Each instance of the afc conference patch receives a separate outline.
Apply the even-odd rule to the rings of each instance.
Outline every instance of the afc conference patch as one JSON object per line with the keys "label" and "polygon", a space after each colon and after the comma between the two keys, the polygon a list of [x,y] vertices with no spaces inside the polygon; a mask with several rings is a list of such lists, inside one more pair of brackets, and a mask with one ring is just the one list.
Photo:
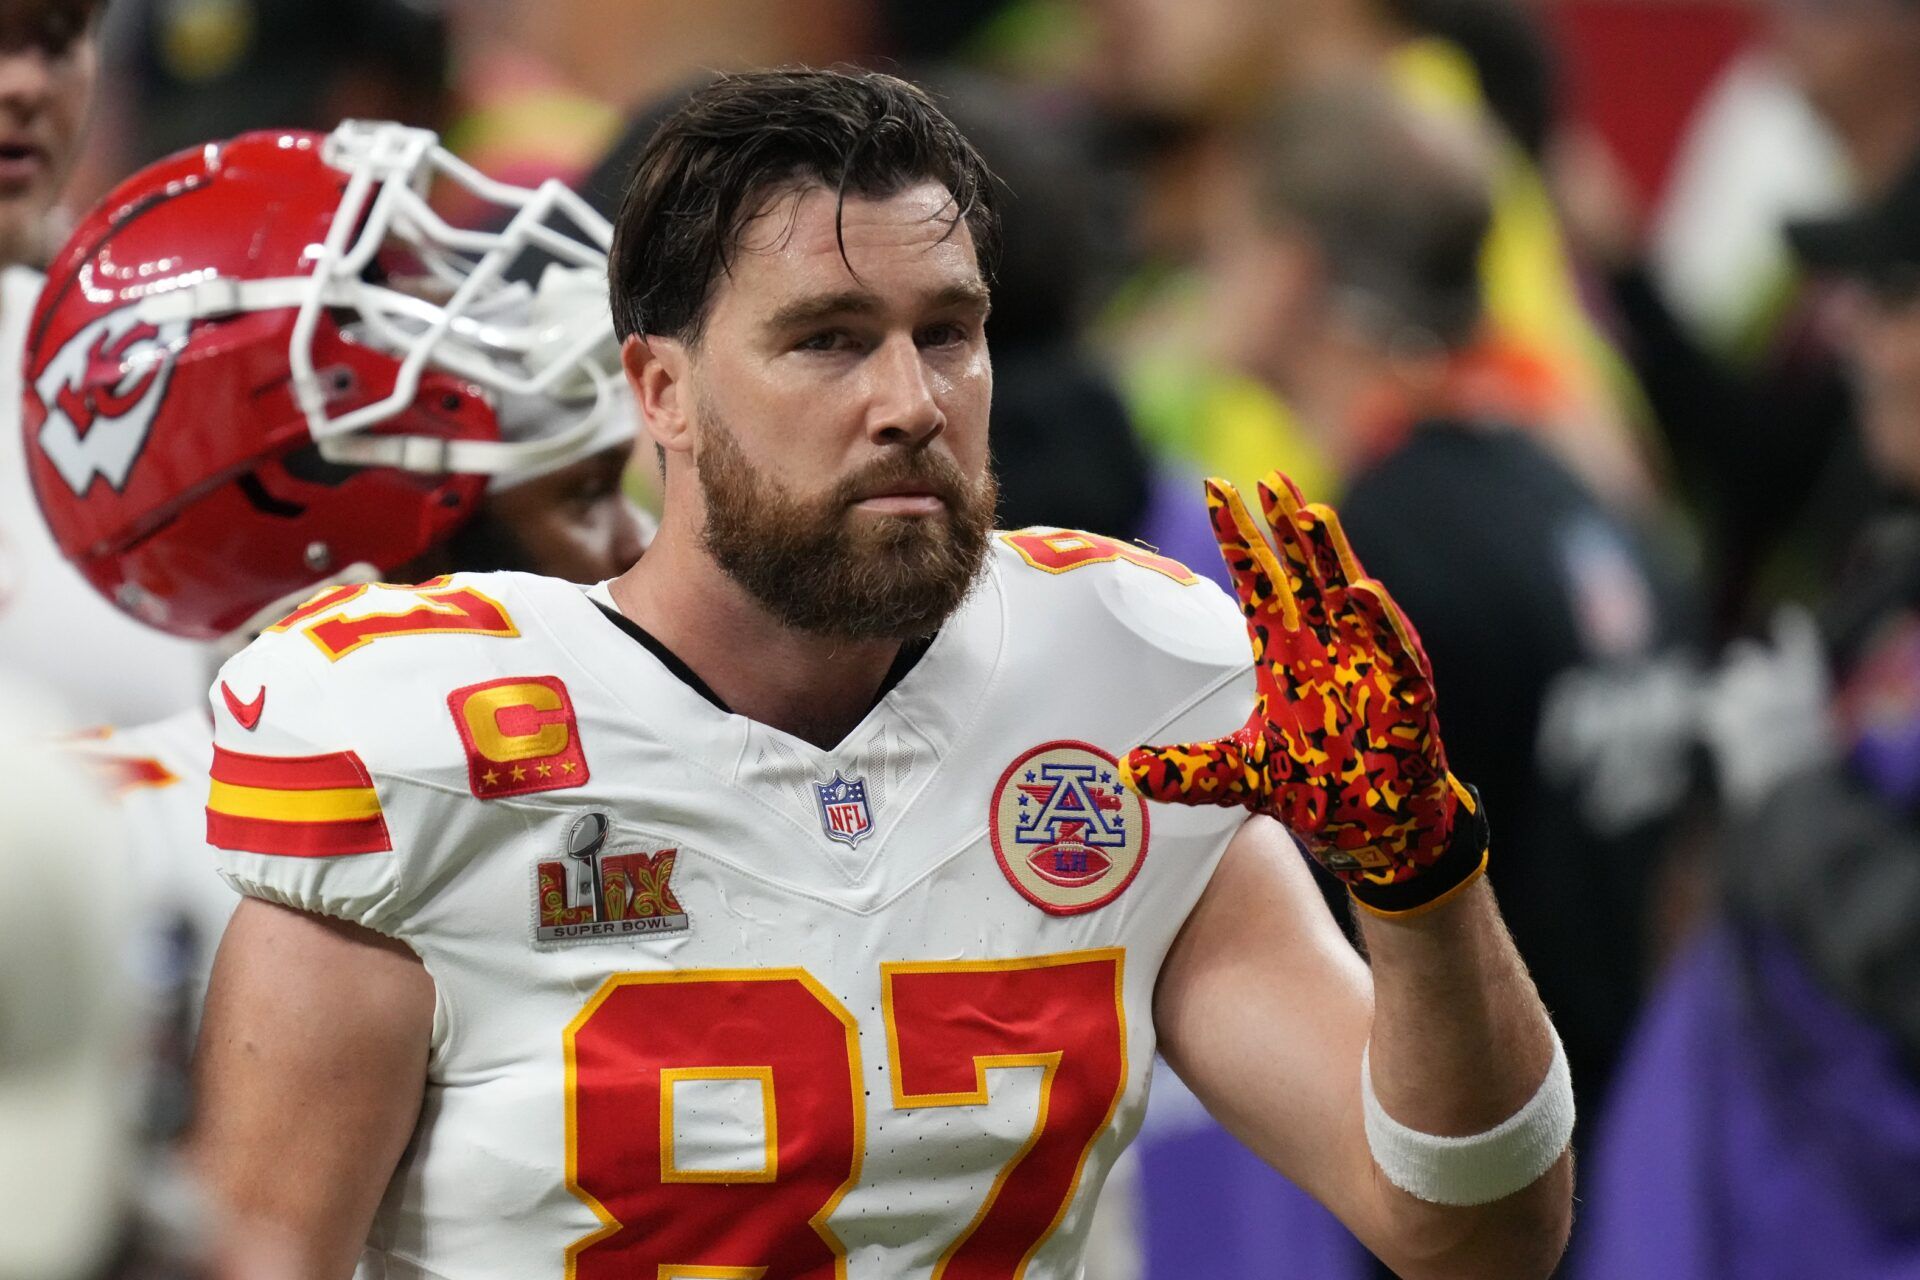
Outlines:
{"label": "afc conference patch", "polygon": [[873,825],[864,778],[847,779],[837,770],[831,782],[813,784],[824,832],[830,839],[853,847],[872,832]]}
{"label": "afc conference patch", "polygon": [[1148,812],[1142,799],[1123,785],[1116,757],[1087,743],[1055,740],[1035,747],[1016,758],[1001,777],[993,792],[988,825],[996,860],[1014,887],[1033,904],[1054,915],[1071,915],[1093,910],[1113,901],[1132,882],[1148,852]]}

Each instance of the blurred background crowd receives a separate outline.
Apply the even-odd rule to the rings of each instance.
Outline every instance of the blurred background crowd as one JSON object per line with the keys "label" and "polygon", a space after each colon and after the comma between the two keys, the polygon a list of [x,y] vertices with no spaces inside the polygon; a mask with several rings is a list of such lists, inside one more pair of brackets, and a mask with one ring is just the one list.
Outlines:
{"label": "blurred background crowd", "polygon": [[[155,157],[247,130],[387,117],[430,127],[481,172],[526,185],[557,177],[609,214],[652,121],[716,69],[843,61],[897,71],[934,91],[1006,183],[1006,249],[990,328],[1003,525],[1052,524],[1141,541],[1218,576],[1197,477],[1252,481],[1277,466],[1341,511],[1358,555],[1403,603],[1431,653],[1454,771],[1482,788],[1495,829],[1492,883],[1565,1041],[1579,1095],[1580,1219],[1564,1274],[1587,1278],[1920,1275],[1920,0],[515,0],[110,0],[93,28],[77,0],[0,0],[0,260],[33,267],[116,181]],[[1133,1169],[1109,1187],[1112,1217],[1090,1280],[1376,1275],[1339,1225],[1233,1143],[1163,1071]],[[57,695],[74,723],[134,724],[198,703],[211,667],[198,649],[56,620],[64,606],[0,555],[0,662]],[[44,1176],[9,1132],[0,1184],[0,1275],[15,1280],[4,1241],[26,1231],[7,1189]],[[16,544],[37,514],[21,477],[0,475],[0,534]],[[0,955],[35,915],[19,873],[0,900]],[[0,1107],[31,1112],[34,1093],[7,1080],[35,1065],[0,1042]],[[19,166],[29,145],[74,162],[57,184]],[[187,1103],[162,1081],[150,1126],[165,1131]],[[7,275],[0,279],[0,334],[26,323]],[[455,223],[489,216],[448,190],[440,211]],[[641,465],[626,480],[644,506],[653,471]],[[18,369],[0,369],[0,395],[18,399]]]}

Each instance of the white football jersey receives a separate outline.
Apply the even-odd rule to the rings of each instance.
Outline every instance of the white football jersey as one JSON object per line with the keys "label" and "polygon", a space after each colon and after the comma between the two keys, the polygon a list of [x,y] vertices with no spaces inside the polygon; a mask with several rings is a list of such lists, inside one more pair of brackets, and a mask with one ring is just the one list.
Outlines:
{"label": "white football jersey", "polygon": [[613,618],[606,590],[519,574],[458,575],[416,587],[344,587],[322,594],[226,665],[214,696],[216,735],[207,821],[225,873],[242,892],[354,921],[407,942],[436,982],[437,1006],[423,1118],[378,1214],[364,1270],[375,1277],[901,1279],[1077,1276],[1100,1184],[1141,1121],[1156,1045],[1151,1002],[1162,959],[1244,815],[1232,809],[1148,805],[1121,785],[1116,759],[1139,742],[1213,736],[1237,729],[1253,702],[1247,635],[1230,599],[1171,561],[1088,534],[1032,529],[998,536],[981,584],[910,670],[835,749],[825,750],[722,709]]}

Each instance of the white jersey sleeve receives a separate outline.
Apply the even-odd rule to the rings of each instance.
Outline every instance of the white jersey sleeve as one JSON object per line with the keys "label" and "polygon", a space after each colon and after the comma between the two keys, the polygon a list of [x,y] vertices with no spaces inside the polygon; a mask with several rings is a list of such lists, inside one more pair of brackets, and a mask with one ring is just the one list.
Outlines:
{"label": "white jersey sleeve", "polygon": [[[407,588],[382,584],[334,589],[309,602],[226,664],[210,692],[214,737],[206,811],[207,833],[224,877],[241,893],[406,937],[409,908],[447,866],[486,839],[486,820],[501,814],[472,804],[460,732],[463,693],[486,686],[500,659],[525,643],[505,604],[464,576]],[[522,705],[496,695],[490,705],[512,709]],[[541,725],[547,738],[566,729]]]}

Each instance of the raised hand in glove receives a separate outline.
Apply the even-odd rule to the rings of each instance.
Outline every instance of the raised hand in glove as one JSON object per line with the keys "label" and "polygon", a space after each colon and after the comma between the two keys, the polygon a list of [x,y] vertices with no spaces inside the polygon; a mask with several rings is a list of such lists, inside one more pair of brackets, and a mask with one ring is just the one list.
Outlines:
{"label": "raised hand in glove", "polygon": [[1330,507],[1307,503],[1291,481],[1276,470],[1258,490],[1278,551],[1258,529],[1236,489],[1222,480],[1207,481],[1208,509],[1251,636],[1257,687],[1255,708],[1239,732],[1215,741],[1135,748],[1122,764],[1126,783],[1150,799],[1175,803],[1235,805],[1279,819],[1370,910],[1390,916],[1426,909],[1477,876],[1485,866],[1487,827],[1477,794],[1451,776],[1439,732],[1430,667],[1416,633],[1378,581],[1366,577]]}

